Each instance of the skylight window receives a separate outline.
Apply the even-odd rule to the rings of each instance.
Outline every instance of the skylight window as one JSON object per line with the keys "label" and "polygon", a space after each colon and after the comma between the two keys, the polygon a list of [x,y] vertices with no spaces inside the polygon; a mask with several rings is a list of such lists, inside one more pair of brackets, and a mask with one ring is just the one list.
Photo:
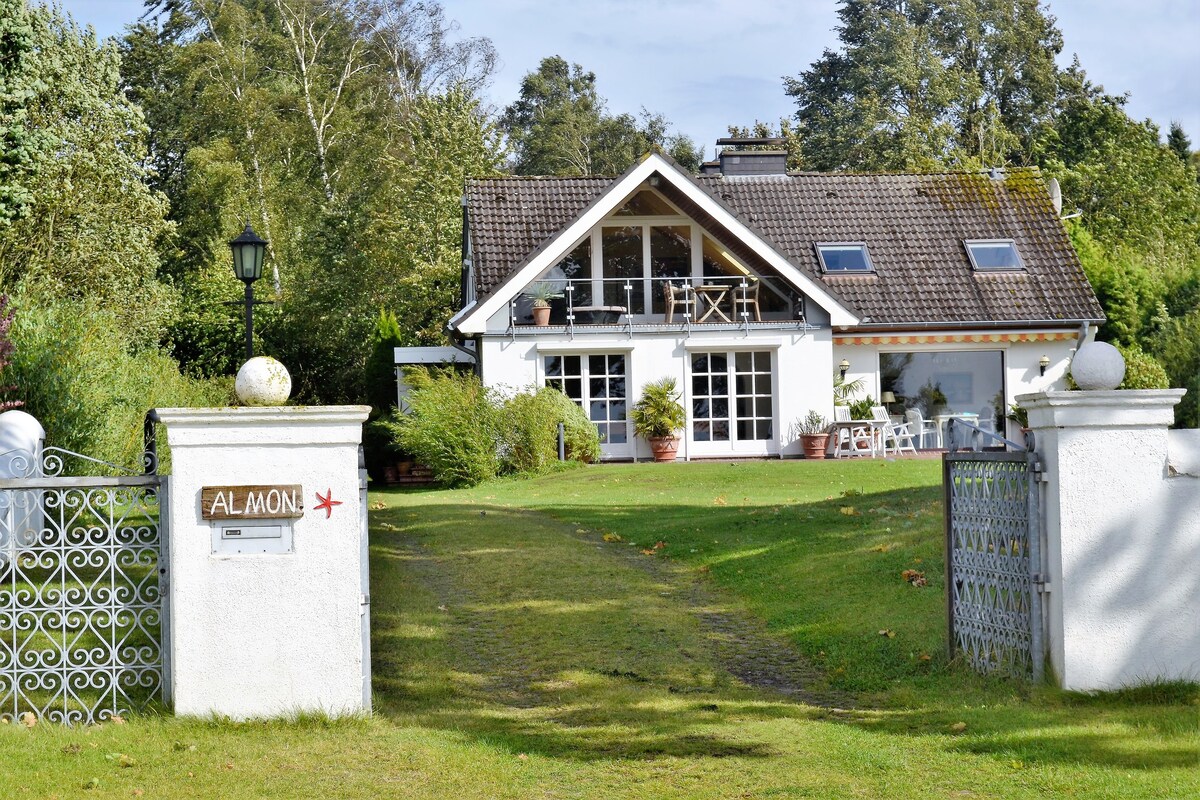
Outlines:
{"label": "skylight window", "polygon": [[1024,266],[1017,251],[1015,244],[1012,240],[965,240],[965,245],[973,267],[978,271],[1006,271],[1023,270]]}
{"label": "skylight window", "polygon": [[838,243],[822,244],[816,244],[817,252],[823,271],[827,273],[872,273],[874,269],[865,244],[859,243]]}

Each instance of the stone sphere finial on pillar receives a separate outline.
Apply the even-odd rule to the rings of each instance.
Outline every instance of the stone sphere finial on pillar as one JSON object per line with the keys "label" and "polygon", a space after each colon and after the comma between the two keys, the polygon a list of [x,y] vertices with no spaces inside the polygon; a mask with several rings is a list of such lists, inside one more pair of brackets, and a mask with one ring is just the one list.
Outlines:
{"label": "stone sphere finial on pillar", "polygon": [[1071,363],[1071,375],[1081,390],[1112,390],[1117,388],[1124,378],[1126,366],[1124,358],[1116,347],[1104,342],[1093,341],[1082,345],[1077,351]]}
{"label": "stone sphere finial on pillar", "polygon": [[260,356],[248,360],[240,369],[235,380],[235,392],[243,404],[250,406],[274,406],[283,405],[290,396],[292,385],[290,373],[282,363],[271,357]]}

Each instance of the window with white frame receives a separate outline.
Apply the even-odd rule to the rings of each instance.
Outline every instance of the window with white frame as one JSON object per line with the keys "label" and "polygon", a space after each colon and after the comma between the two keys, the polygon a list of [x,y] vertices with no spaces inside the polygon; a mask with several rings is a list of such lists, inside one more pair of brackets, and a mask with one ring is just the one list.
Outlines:
{"label": "window with white frame", "polygon": [[691,423],[693,440],[699,442],[718,442],[768,440],[773,437],[773,418],[772,351],[719,352],[693,352],[692,361]]}
{"label": "window with white frame", "polygon": [[[551,324],[565,324],[568,304],[574,307],[602,306],[626,308],[631,315],[665,314],[664,283],[712,283],[729,287],[731,299],[739,289],[754,288],[759,279],[728,250],[658,194],[647,189],[636,193],[628,202],[594,228],[569,254],[535,281],[548,283],[565,298],[551,302]],[[755,293],[762,313],[789,312],[789,295],[769,280],[763,282],[763,291]],[[530,300],[523,296],[516,309],[518,324],[531,324]]]}
{"label": "window with white frame", "polygon": [[816,248],[818,257],[822,270],[826,273],[840,274],[845,273],[873,273],[874,269],[866,244],[862,243],[817,243]]}
{"label": "window with white frame", "polygon": [[625,444],[628,440],[627,405],[626,392],[627,358],[625,353],[607,353],[609,354],[547,355],[543,357],[545,385],[558,389],[579,404],[598,429],[604,444]]}
{"label": "window with white frame", "polygon": [[974,269],[978,271],[1012,271],[1023,270],[1024,266],[1013,240],[966,240],[964,243]]}

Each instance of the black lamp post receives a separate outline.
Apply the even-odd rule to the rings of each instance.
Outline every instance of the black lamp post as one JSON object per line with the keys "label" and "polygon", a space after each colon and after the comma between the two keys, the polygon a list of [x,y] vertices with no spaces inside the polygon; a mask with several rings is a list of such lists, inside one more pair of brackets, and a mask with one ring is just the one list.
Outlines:
{"label": "black lamp post", "polygon": [[840,378],[844,381],[848,370],[850,368],[850,364],[847,359],[843,359],[839,365]]}
{"label": "black lamp post", "polygon": [[253,307],[256,303],[253,298],[253,283],[261,277],[267,242],[256,235],[248,222],[244,231],[236,238],[230,242],[235,276],[245,284],[246,359],[253,358]]}

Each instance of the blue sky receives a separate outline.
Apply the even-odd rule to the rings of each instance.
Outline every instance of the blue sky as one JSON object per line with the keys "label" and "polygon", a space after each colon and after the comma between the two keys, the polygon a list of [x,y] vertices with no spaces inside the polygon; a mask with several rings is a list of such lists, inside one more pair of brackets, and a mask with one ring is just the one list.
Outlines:
{"label": "blue sky", "polygon": [[[715,142],[729,124],[750,124],[756,119],[774,121],[793,112],[793,103],[783,94],[781,76],[799,74],[828,47],[835,47],[836,0],[595,0],[589,3],[546,0],[442,0],[449,17],[461,23],[463,35],[491,37],[504,63],[489,91],[489,101],[500,107],[516,99],[521,78],[544,57],[557,54],[596,73],[599,92],[608,99],[610,111],[635,113],[643,107],[666,116],[679,131],[700,142],[711,157]],[[1165,131],[1171,119],[1180,121],[1196,147],[1200,147],[1200,0],[1059,0],[1048,5],[1065,37],[1064,66],[1076,52],[1091,78],[1113,94],[1130,92],[1129,111],[1136,119],[1151,118]],[[143,0],[59,0],[77,20],[93,25],[101,35],[115,34],[142,12]]]}

